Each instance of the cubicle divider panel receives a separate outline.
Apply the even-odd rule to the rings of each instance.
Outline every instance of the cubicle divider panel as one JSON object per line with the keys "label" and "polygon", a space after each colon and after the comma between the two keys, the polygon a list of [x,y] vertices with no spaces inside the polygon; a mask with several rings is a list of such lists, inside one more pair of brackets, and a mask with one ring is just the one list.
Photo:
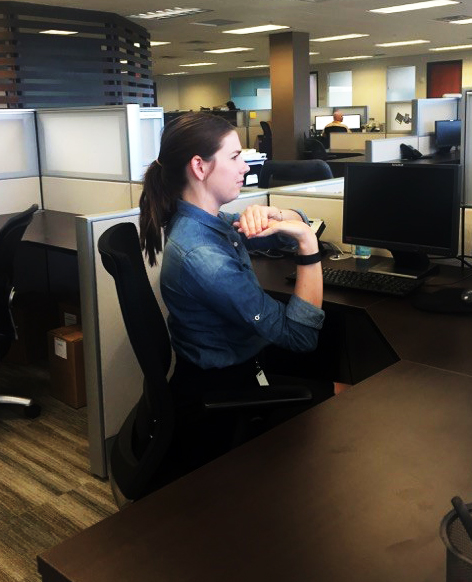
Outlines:
{"label": "cubicle divider panel", "polygon": [[[92,473],[101,477],[106,477],[108,473],[107,462],[109,449],[113,439],[129,412],[137,401],[142,391],[143,375],[132,350],[122,318],[113,278],[104,269],[96,244],[101,234],[116,223],[129,222],[138,225],[139,209],[133,209],[126,212],[111,213],[77,217],[77,236],[83,333],[89,433],[90,466]],[[160,261],[158,256],[158,266],[147,269],[151,284],[160,302],[159,287]]]}
{"label": "cubicle divider panel", "polygon": [[88,214],[126,210],[132,208],[131,186],[130,182],[116,182],[53,177],[43,176],[42,181],[43,200],[45,209],[80,214]]}
{"label": "cubicle divider panel", "polygon": [[330,151],[347,151],[351,150],[358,151],[364,151],[366,147],[366,142],[372,140],[385,139],[385,134],[380,132],[374,133],[371,132],[367,133],[347,133],[338,132],[330,134]]}
{"label": "cubicle divider panel", "polygon": [[131,208],[135,208],[139,207],[139,202],[142,192],[142,190],[143,186],[141,182],[137,183],[131,183]]}
{"label": "cubicle divider panel", "polygon": [[17,178],[0,180],[0,214],[5,214],[17,212],[24,210],[33,204],[37,204],[39,208],[42,208],[41,190],[40,179],[37,177]]}
{"label": "cubicle divider panel", "polygon": [[[472,88],[464,89],[461,104],[461,117],[462,121],[461,144],[461,150],[460,157],[462,173],[462,200],[464,205],[468,207],[472,206],[472,154]],[[470,247],[467,254],[471,254]]]}
{"label": "cubicle divider panel", "polygon": [[406,135],[402,137],[397,137],[380,140],[370,141],[366,142],[366,147],[365,156],[367,162],[380,162],[384,161],[397,160],[401,158],[400,146],[402,143],[413,146],[416,149],[418,149],[418,137]]}
{"label": "cubicle divider panel", "polygon": [[435,120],[453,120],[458,118],[459,110],[459,99],[455,98],[429,98],[427,99],[414,99],[412,102],[413,117],[412,122],[412,133],[418,136],[424,136],[430,134],[434,134],[435,130]]}

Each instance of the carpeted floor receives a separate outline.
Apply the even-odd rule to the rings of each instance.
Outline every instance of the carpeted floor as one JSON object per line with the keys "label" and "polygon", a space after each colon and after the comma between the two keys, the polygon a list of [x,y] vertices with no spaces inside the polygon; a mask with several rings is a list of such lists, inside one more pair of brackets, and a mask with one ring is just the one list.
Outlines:
{"label": "carpeted floor", "polygon": [[0,394],[7,394],[33,397],[42,407],[41,415],[35,419],[26,419],[20,406],[0,405],[0,582],[37,582],[41,579],[36,570],[36,556],[40,553],[118,510],[111,493],[109,483],[91,475],[89,470],[86,408],[75,410],[48,395],[49,374],[46,368],[0,363]]}

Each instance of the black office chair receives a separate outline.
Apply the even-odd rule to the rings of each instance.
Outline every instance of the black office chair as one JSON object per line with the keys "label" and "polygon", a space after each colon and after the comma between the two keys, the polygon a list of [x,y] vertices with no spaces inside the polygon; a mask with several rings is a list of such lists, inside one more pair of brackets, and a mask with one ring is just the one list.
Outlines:
{"label": "black office chair", "polygon": [[317,159],[313,160],[307,160],[277,161],[271,160],[264,163],[260,173],[258,187],[265,188],[307,182],[329,179],[333,177],[332,171],[327,163],[322,160]]}
{"label": "black office chair", "polygon": [[344,127],[340,126],[329,126],[324,128],[324,135],[327,141],[326,146],[329,150],[330,146],[330,137],[331,133],[347,133],[348,129]]}
{"label": "black office chair", "polygon": [[[108,229],[99,237],[98,246],[104,267],[114,279],[123,318],[131,344],[144,376],[142,396],[127,417],[116,437],[111,450],[110,467],[112,489],[119,507],[129,501],[138,499],[184,473],[188,470],[186,455],[179,457],[184,441],[178,439],[185,434],[185,419],[175,407],[167,379],[171,363],[171,348],[169,335],[163,315],[151,287],[147,274],[136,228],[133,223],[121,223]],[[286,406],[309,401],[312,395],[304,386],[271,386],[268,390],[242,393],[238,391],[225,389],[204,393],[202,403],[202,416],[204,420],[214,415],[241,412],[242,416],[273,407]]]}
{"label": "black office chair", "polygon": [[[10,217],[0,230],[0,360],[5,357],[17,335],[12,313],[12,304],[15,291],[13,284],[15,258],[20,243],[26,229],[33,219],[34,212],[38,209],[38,205],[34,204],[28,209]],[[36,418],[40,413],[40,407],[29,398],[0,394],[0,404],[13,404],[23,406],[25,415],[29,418]]]}
{"label": "black office chair", "polygon": [[321,139],[313,137],[308,137],[304,136],[304,146],[303,159],[315,159],[328,160],[337,158],[336,154],[332,154],[327,151]]}
{"label": "black office chair", "polygon": [[272,159],[272,131],[269,123],[265,121],[260,121],[260,125],[263,131],[263,135],[259,136],[259,151],[262,153],[266,153],[268,160]]}

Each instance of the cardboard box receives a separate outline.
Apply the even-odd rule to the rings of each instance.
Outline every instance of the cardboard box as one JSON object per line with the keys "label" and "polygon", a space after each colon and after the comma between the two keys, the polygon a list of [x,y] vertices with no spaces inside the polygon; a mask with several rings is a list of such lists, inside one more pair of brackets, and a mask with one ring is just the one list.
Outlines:
{"label": "cardboard box", "polygon": [[84,370],[83,335],[80,325],[62,327],[48,331],[49,362],[51,381],[50,393],[53,397],[75,408],[79,408],[86,405],[85,377]]}

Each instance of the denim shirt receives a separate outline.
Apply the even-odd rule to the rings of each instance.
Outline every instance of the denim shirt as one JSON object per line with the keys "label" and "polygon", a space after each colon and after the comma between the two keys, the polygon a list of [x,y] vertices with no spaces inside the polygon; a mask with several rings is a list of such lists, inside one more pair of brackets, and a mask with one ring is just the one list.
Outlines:
{"label": "denim shirt", "polygon": [[[215,367],[219,368],[241,363],[255,356],[267,345],[272,343],[293,351],[309,351],[316,348],[320,329],[324,319],[324,311],[294,295],[287,304],[277,301],[263,291],[253,270],[247,248],[261,247],[260,240],[248,239],[236,231],[232,224],[240,215],[221,213],[216,217],[185,201],[179,201],[178,208],[167,229],[160,281],[162,296],[169,311],[168,323],[173,347],[177,354],[204,369]],[[265,239],[264,248],[285,243],[273,235]]]}

